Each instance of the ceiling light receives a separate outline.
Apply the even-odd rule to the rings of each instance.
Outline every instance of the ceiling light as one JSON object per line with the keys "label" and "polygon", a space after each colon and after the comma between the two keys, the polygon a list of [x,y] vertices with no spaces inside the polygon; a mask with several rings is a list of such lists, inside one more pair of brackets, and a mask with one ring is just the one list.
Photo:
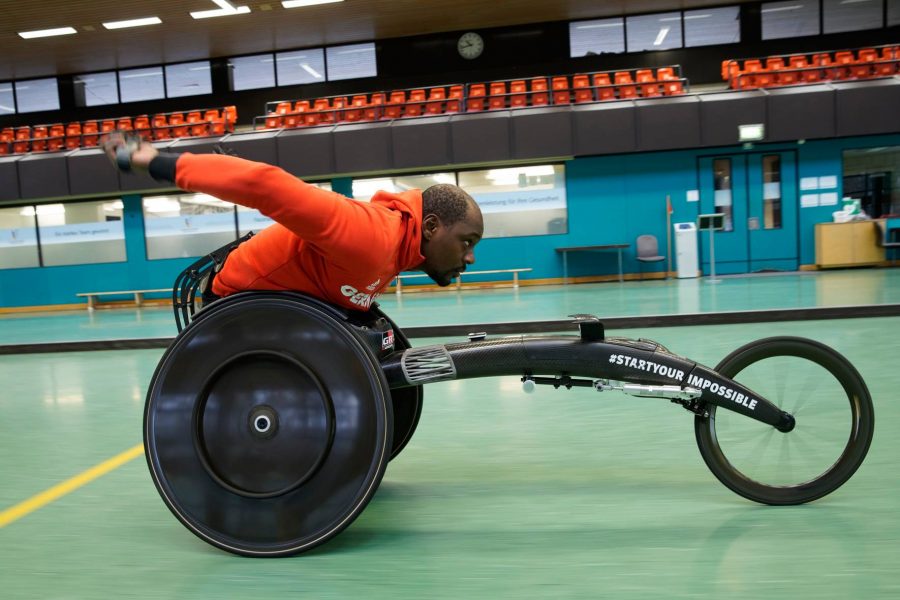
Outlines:
{"label": "ceiling light", "polygon": [[302,63],[300,66],[307,72],[312,76],[317,79],[321,79],[322,75],[306,63]]}
{"label": "ceiling light", "polygon": [[804,5],[801,4],[797,5],[792,5],[777,7],[769,8],[765,8],[761,9],[760,13],[766,13],[786,11],[796,10],[804,8]]}
{"label": "ceiling light", "polygon": [[29,39],[65,35],[74,34],[78,32],[72,27],[64,27],[62,28],[48,29],[23,32],[18,33],[19,36],[25,39]]}
{"label": "ceiling light", "polygon": [[247,6],[238,6],[236,7],[227,0],[213,0],[213,2],[221,8],[203,11],[191,12],[190,14],[193,19],[198,19],[227,16],[239,14],[247,14],[251,12],[251,9]]}
{"label": "ceiling light", "polygon": [[338,2],[342,2],[344,0],[282,0],[282,6],[287,9],[307,6],[330,3]]}
{"label": "ceiling light", "polygon": [[143,18],[103,23],[103,27],[110,30],[117,29],[134,27],[158,24],[162,23],[161,19],[157,17],[146,17],[148,18]]}
{"label": "ceiling light", "polygon": [[670,30],[670,27],[662,27],[659,32],[653,44],[654,46],[658,46],[662,44],[667,35]]}

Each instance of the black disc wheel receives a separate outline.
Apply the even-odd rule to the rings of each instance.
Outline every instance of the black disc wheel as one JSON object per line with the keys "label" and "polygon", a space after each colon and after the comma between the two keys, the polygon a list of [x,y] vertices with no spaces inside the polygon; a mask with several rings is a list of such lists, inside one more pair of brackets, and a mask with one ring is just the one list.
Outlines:
{"label": "black disc wheel", "polygon": [[391,449],[392,415],[389,390],[374,353],[328,305],[290,293],[251,293],[219,301],[180,334],[161,359],[148,391],[144,420],[145,449],[152,476],[163,499],[175,516],[200,538],[224,550],[247,556],[284,556],[309,550],[338,534],[362,512],[381,482]]}
{"label": "black disc wheel", "polygon": [[[412,438],[418,424],[421,415],[423,404],[423,386],[420,385],[390,390],[393,412],[393,438],[390,456],[390,460],[396,458]],[[376,306],[372,306],[371,312],[386,319],[393,329],[395,341],[395,350],[401,351],[412,347],[408,339],[392,320]]]}
{"label": "black disc wheel", "polygon": [[714,405],[707,405],[708,415],[695,418],[695,431],[700,452],[709,468],[722,483],[741,496],[764,504],[779,505],[799,504],[818,499],[836,490],[852,476],[865,458],[873,435],[874,415],[870,394],[859,373],[844,357],[825,345],[807,339],[788,337],[773,337],[750,343],[731,353],[716,367],[716,371],[742,384],[794,416],[796,424],[792,431],[783,433],[770,426]]}

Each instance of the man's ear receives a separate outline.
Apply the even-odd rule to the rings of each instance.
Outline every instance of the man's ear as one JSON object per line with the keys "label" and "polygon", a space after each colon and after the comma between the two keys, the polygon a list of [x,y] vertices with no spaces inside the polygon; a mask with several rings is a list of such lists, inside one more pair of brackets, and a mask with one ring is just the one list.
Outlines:
{"label": "man's ear", "polygon": [[430,214],[424,217],[422,225],[422,231],[423,239],[430,240],[440,226],[440,219],[434,214]]}

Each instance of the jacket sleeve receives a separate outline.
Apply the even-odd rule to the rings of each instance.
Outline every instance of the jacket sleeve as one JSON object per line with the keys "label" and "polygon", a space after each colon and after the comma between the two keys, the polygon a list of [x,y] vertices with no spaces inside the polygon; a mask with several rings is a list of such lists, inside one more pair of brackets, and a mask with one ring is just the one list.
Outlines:
{"label": "jacket sleeve", "polygon": [[183,190],[209,194],[217,198],[257,210],[289,229],[306,241],[314,244],[333,255],[334,260],[358,260],[377,250],[377,239],[372,239],[371,228],[376,227],[375,218],[368,206],[306,183],[277,167],[225,155],[184,153],[179,157],[176,164],[175,183]]}

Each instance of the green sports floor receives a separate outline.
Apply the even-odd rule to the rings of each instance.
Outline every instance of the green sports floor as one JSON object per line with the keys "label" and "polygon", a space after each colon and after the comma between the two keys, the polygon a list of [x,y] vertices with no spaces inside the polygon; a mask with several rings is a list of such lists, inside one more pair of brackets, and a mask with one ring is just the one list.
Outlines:
{"label": "green sports floor", "polygon": [[[843,487],[819,501],[797,507],[768,507],[745,500],[718,483],[697,452],[691,414],[663,400],[545,387],[525,395],[517,378],[493,378],[426,385],[424,411],[413,440],[389,466],[375,498],[349,529],[310,553],[284,559],[252,559],[229,555],[198,540],[169,513],[152,483],[140,449],[144,395],[162,349],[0,355],[0,599],[427,598],[900,598],[900,479],[897,475],[900,458],[900,316],[621,330],[610,334],[657,339],[674,352],[711,366],[744,342],[773,335],[806,336],[830,345],[854,363],[870,387],[876,414],[875,436],[865,463]],[[900,303],[900,269],[857,270],[723,278],[719,285],[693,279],[410,294],[382,299],[382,308],[402,326],[562,319],[573,313],[622,316]],[[40,342],[166,337],[176,333],[169,309],[128,309],[0,316],[0,345]],[[418,339],[414,346],[448,340]]]}

